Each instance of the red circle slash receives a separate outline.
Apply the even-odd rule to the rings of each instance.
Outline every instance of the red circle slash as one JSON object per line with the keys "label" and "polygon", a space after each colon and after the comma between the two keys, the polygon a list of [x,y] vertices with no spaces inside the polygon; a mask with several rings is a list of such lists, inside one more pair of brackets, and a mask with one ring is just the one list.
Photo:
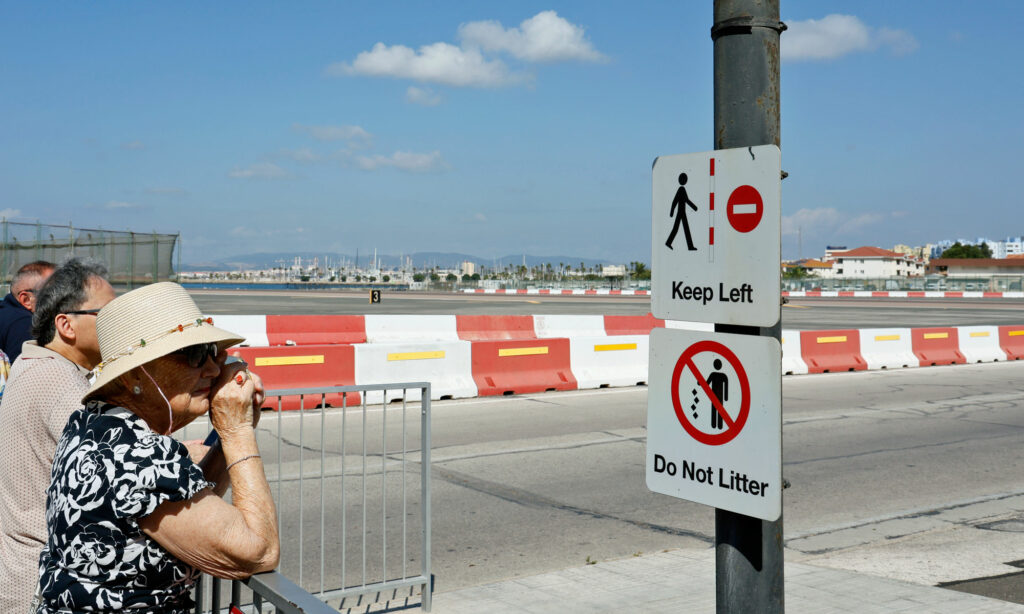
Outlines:
{"label": "red circle slash", "polygon": [[727,202],[727,217],[730,224],[737,232],[746,233],[755,230],[762,218],[764,210],[762,197],[756,189],[749,185],[742,185],[732,191]]}
{"label": "red circle slash", "polygon": [[[748,377],[743,366],[735,354],[726,346],[715,341],[705,340],[693,344],[684,351],[678,360],[673,371],[671,387],[672,402],[677,419],[686,431],[696,440],[707,445],[722,445],[734,439],[743,428],[749,415],[750,403],[750,389]],[[737,376],[741,392],[741,401],[739,411],[734,420],[726,411],[711,389],[693,361],[693,356],[703,352],[710,352],[722,356],[733,368]],[[688,368],[723,420],[727,428],[720,433],[706,433],[695,426],[683,409],[679,394],[679,386],[683,371]]]}

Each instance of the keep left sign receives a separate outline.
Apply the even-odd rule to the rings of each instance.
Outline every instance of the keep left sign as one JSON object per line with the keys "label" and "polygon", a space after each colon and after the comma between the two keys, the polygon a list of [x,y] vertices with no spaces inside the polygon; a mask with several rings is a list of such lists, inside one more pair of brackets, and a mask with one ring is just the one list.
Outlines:
{"label": "keep left sign", "polygon": [[655,160],[653,170],[652,210],[652,311],[654,316],[663,319],[754,326],[772,326],[780,320],[781,272],[781,153],[775,144],[698,153],[663,156]]}

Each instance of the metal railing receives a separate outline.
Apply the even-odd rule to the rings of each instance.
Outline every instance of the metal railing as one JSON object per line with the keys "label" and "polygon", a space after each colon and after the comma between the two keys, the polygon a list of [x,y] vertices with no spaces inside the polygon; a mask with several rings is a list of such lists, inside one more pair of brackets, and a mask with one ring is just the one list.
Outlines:
{"label": "metal railing", "polygon": [[[409,383],[268,390],[265,406],[279,409],[274,413],[263,412],[257,431],[261,455],[277,508],[282,560],[276,573],[256,575],[246,582],[231,582],[230,604],[248,604],[242,609],[260,612],[269,602],[280,612],[316,611],[295,605],[307,594],[322,603],[335,604],[341,610],[384,602],[389,610],[415,607],[416,590],[420,590],[420,607],[429,613],[431,606],[430,383]],[[229,603],[220,580],[205,577],[195,590],[196,613],[224,611]],[[183,429],[182,439],[201,438],[208,427],[201,424]],[[299,411],[281,411],[285,399],[298,403]],[[419,479],[407,479],[418,471]],[[412,415],[418,405],[418,420]]]}

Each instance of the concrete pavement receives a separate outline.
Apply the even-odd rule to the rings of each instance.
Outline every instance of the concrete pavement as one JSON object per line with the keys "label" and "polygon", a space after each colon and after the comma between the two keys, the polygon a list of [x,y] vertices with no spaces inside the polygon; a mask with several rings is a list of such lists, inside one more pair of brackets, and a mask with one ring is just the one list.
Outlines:
{"label": "concrete pavement", "polygon": [[[620,612],[665,613],[715,613],[715,554],[713,548],[699,550],[681,549],[611,561],[447,592],[438,585],[431,611],[436,614],[506,614],[519,613],[548,614]],[[848,571],[800,563],[787,563],[785,571],[785,611],[791,614],[890,613],[963,614],[1024,613],[1024,606],[961,592]]]}

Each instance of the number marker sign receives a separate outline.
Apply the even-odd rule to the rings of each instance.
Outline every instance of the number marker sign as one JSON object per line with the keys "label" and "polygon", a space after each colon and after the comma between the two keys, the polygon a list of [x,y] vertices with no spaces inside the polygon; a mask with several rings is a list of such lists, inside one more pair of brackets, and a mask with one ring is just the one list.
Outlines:
{"label": "number marker sign", "polygon": [[[655,159],[653,171],[652,214],[652,312],[656,318],[753,326],[771,326],[779,321],[781,284],[781,155],[777,145],[766,145],[699,153],[664,156]],[[716,217],[716,199],[725,204],[725,216]]]}

